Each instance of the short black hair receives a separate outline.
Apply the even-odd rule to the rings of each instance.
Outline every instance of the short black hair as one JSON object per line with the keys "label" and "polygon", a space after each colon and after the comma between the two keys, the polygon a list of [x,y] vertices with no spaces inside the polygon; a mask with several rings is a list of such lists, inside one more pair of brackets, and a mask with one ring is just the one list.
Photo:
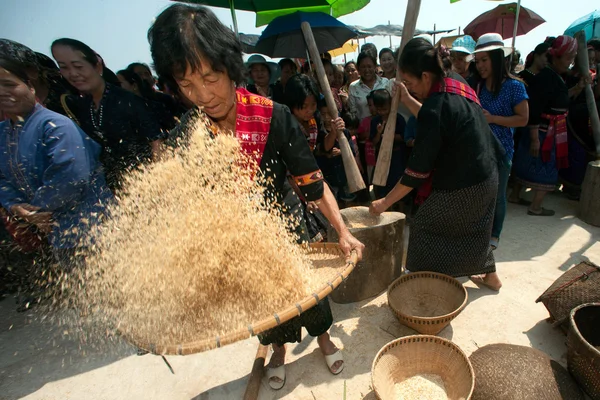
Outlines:
{"label": "short black hair", "polygon": [[370,93],[372,96],[373,102],[376,107],[383,107],[388,105],[391,104],[391,96],[389,92],[385,89],[376,89],[378,90],[374,90]]}
{"label": "short black hair", "polygon": [[147,99],[151,99],[153,96],[153,89],[149,86],[148,82],[143,79],[131,69],[127,68],[128,69],[124,69],[117,72],[117,75],[121,75],[129,84],[133,85],[133,84],[137,85],[141,95]]}
{"label": "short black hair", "polygon": [[375,64],[377,65],[377,56],[378,54],[376,45],[372,43],[366,43],[361,46],[360,51],[361,53],[365,52],[371,55],[374,60],[375,60]]}
{"label": "short black hair", "polygon": [[205,7],[180,4],[174,4],[169,7],[158,16],[148,32],[148,37],[155,69],[160,77],[164,79],[170,88],[180,90],[174,77],[183,75],[189,66],[194,72],[200,68],[200,60],[204,59],[210,64],[213,70],[226,73],[230,79],[238,85],[245,81],[246,76],[241,44],[232,31],[220,22],[213,12]]}
{"label": "short black hair", "polygon": [[120,85],[119,81],[113,71],[106,66],[101,56],[90,47],[84,43],[78,40],[69,38],[61,38],[54,41],[51,46],[51,49],[57,46],[65,46],[77,51],[83,55],[84,60],[91,64],[93,66],[97,66],[100,62],[103,70],[102,77],[106,82],[116,85]]}
{"label": "short black hair", "polygon": [[348,65],[352,64],[355,65],[356,68],[356,62],[353,60],[349,60],[351,61],[346,62],[344,66],[344,70]]}
{"label": "short black hair", "polygon": [[430,42],[422,38],[413,38],[405,46],[401,54],[399,62],[400,70],[403,72],[408,73],[418,78],[422,76],[423,72],[428,72],[434,74],[437,78],[441,78],[445,76],[445,72],[442,65],[442,61],[439,53]]}
{"label": "short black hair", "polygon": [[287,65],[289,66],[297,73],[298,68],[297,65],[292,59],[288,58],[283,58],[285,59],[281,59],[278,63],[278,64],[281,70],[282,69]]}
{"label": "short black hair", "polygon": [[595,51],[600,51],[600,38],[592,38],[587,42],[587,46],[591,46]]}
{"label": "short black hair", "polygon": [[7,39],[0,39],[0,57],[12,60],[20,64],[23,69],[33,69],[39,72],[39,63],[37,55],[32,49],[20,43]]}
{"label": "short black hair", "polygon": [[302,108],[306,99],[310,96],[314,96],[316,101],[319,102],[320,95],[318,87],[315,81],[307,75],[299,74],[301,75],[296,75],[290,78],[286,84],[284,95],[284,102],[290,109],[290,110]]}
{"label": "short black hair", "polygon": [[26,64],[22,61],[15,58],[10,58],[0,54],[0,68],[5,70],[14,75],[29,86],[31,86],[31,82],[29,77],[26,71]]}
{"label": "short black hair", "polygon": [[134,72],[134,69],[137,67],[141,67],[146,69],[151,74],[152,74],[152,70],[151,70],[150,66],[144,63],[138,62],[134,62],[130,64],[129,64],[126,69]]}
{"label": "short black hair", "polygon": [[361,63],[365,60],[368,59],[370,59],[373,63],[376,67],[377,66],[377,62],[376,57],[373,56],[370,52],[366,51],[361,51],[361,52],[358,56],[356,64],[356,67],[359,68]]}
{"label": "short black hair", "polygon": [[393,51],[389,48],[382,48],[379,53],[379,57],[381,60],[382,55],[387,53],[391,54],[394,59],[395,59],[395,55]]}
{"label": "short black hair", "polygon": [[344,110],[341,115],[341,117],[344,121],[346,128],[351,129],[356,129],[360,126],[360,122],[361,122],[356,113],[348,110]]}

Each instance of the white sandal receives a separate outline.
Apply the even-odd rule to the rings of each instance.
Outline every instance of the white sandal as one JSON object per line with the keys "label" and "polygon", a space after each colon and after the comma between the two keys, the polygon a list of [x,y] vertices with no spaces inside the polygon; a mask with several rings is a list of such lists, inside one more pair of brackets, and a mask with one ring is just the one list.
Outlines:
{"label": "white sandal", "polygon": [[[343,356],[341,350],[338,349],[336,352],[330,355],[324,355],[327,366],[332,374],[337,375],[341,373],[343,371],[344,367],[344,362]],[[338,370],[335,372],[333,372],[332,367],[337,361],[342,361],[342,363]]]}
{"label": "white sandal", "polygon": [[[266,377],[268,381],[270,387],[274,390],[278,390],[282,389],[285,384],[286,379],[285,364],[275,368],[267,368],[266,373]],[[274,381],[273,378],[277,378],[281,381]]]}

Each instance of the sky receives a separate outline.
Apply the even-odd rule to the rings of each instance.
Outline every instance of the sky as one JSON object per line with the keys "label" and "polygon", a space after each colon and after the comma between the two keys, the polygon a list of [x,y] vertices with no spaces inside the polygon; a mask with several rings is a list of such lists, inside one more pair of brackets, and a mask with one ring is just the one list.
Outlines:
{"label": "sky", "polygon": [[[85,42],[103,57],[108,67],[115,71],[125,68],[130,62],[138,61],[152,63],[146,36],[147,31],[155,17],[173,2],[166,0],[0,0],[2,5],[0,15],[0,38],[8,38],[22,43],[37,51],[50,55],[50,45],[53,40],[62,37],[71,37]],[[593,0],[522,0],[522,5],[536,12],[547,21],[526,35],[517,37],[516,46],[524,56],[547,37],[560,35],[573,21],[584,15],[594,11]],[[422,0],[417,29],[432,30],[435,24],[438,30],[463,28],[478,15],[508,1],[464,0],[451,5],[449,0]],[[389,23],[403,25],[407,0],[371,0],[370,4],[357,12],[340,18],[343,23],[368,27]],[[259,35],[263,28],[255,28],[255,13],[239,11],[237,17],[240,32]],[[232,19],[229,9],[212,8],[226,26],[232,26]],[[366,40],[373,43],[380,49],[390,45],[390,37],[371,37]],[[400,44],[400,37],[392,37],[392,47]],[[354,59],[356,54],[349,53],[347,59]],[[333,61],[343,62],[343,57]],[[505,44],[510,45],[510,38]]]}

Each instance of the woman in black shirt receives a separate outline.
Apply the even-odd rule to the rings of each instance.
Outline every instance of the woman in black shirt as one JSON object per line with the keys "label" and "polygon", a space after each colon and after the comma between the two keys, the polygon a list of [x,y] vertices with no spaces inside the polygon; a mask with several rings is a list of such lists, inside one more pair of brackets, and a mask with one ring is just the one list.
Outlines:
{"label": "woman in black shirt", "polygon": [[421,108],[413,113],[418,116],[416,137],[408,165],[400,181],[386,197],[371,204],[371,211],[376,214],[381,213],[419,186],[432,176],[433,191],[418,211],[412,224],[408,250],[407,269],[411,271],[433,271],[455,276],[487,274],[475,280],[497,291],[502,285],[496,273],[494,258],[489,244],[494,214],[498,181],[498,164],[503,148],[490,130],[475,92],[463,82],[445,77],[439,54],[429,42],[418,37],[407,44],[401,56],[400,62],[404,83],[398,83],[402,102],[410,108],[415,100],[408,94],[408,89],[423,102]]}
{"label": "woman in black shirt", "polygon": [[[107,184],[114,191],[121,188],[121,182],[124,172],[158,155],[163,137],[158,121],[147,108],[143,100],[118,86],[118,81],[114,73],[106,69],[103,62],[93,50],[82,42],[72,39],[63,38],[52,42],[52,53],[59,65],[61,73],[69,83],[75,87],[84,96],[69,96],[64,102],[70,117],[93,139],[102,145],[103,149],[100,159],[105,168]],[[108,76],[115,80],[116,84],[109,83],[106,78]]]}

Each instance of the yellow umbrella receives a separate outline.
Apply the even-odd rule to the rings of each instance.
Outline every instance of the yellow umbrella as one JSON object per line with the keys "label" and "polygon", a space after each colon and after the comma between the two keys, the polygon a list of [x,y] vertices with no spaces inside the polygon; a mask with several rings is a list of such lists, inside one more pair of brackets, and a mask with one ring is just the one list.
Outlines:
{"label": "yellow umbrella", "polygon": [[351,40],[347,42],[341,47],[333,50],[329,50],[329,54],[333,57],[339,56],[347,53],[354,52],[358,49],[358,44],[353,42],[355,40]]}

